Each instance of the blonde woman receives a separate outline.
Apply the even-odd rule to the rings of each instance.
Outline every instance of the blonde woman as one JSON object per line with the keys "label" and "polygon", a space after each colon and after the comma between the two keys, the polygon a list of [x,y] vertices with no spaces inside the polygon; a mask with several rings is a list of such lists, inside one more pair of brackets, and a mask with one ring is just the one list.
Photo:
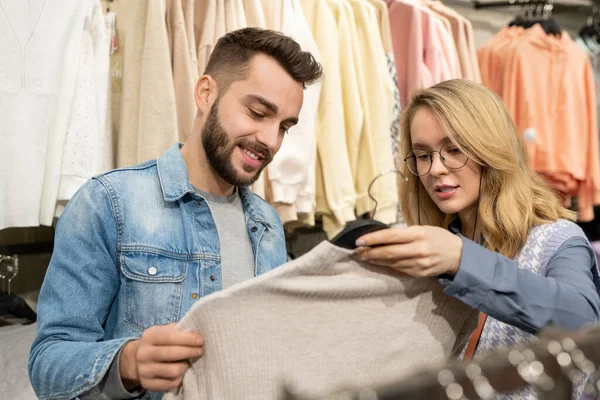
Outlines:
{"label": "blonde woman", "polygon": [[513,345],[528,339],[546,325],[576,329],[600,319],[600,279],[593,251],[581,229],[573,223],[574,213],[562,207],[557,197],[536,174],[528,164],[525,146],[500,98],[480,84],[454,79],[417,93],[403,113],[401,147],[406,155],[402,170],[409,180],[401,192],[401,207],[409,228],[382,230],[359,238],[357,254],[377,265],[388,266],[413,276],[438,278],[448,294],[487,314],[477,349],[477,354],[504,345]]}

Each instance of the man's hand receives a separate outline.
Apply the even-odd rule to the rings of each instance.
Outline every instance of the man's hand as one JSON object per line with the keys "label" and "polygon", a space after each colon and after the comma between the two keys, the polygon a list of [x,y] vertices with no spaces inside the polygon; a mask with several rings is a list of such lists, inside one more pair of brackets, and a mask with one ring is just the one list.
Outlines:
{"label": "man's hand", "polygon": [[458,272],[462,256],[462,240],[457,236],[442,228],[430,226],[412,226],[407,228],[396,228],[386,229],[367,234],[361,237],[357,241],[358,248],[355,253],[362,259],[374,264],[393,268],[414,277],[434,277],[446,273],[453,276]]}
{"label": "man's hand", "polygon": [[204,338],[198,334],[175,329],[176,323],[167,325],[151,327],[144,332],[140,340],[136,340],[126,344],[120,356],[120,374],[126,389],[130,390],[140,385],[144,388],[151,391],[165,391],[179,386],[182,381],[184,373],[190,366],[189,360],[197,359],[204,354]]}

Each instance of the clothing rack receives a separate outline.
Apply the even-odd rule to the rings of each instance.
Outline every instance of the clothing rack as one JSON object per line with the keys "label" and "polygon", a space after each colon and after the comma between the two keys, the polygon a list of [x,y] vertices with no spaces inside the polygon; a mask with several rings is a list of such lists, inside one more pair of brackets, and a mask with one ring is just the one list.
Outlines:
{"label": "clothing rack", "polygon": [[[447,399],[458,400],[495,398],[494,395],[511,392],[531,386],[539,390],[541,400],[561,400],[570,399],[574,382],[582,382],[586,380],[585,375],[591,375],[584,390],[589,399],[599,399],[600,381],[600,325],[583,331],[575,332],[552,328],[544,329],[538,336],[539,340],[526,345],[495,352],[470,363],[455,362],[442,368],[424,373],[385,387],[369,388],[334,394],[320,398],[320,400],[332,400],[341,399],[354,400],[367,399],[390,400],[428,400]],[[303,396],[284,388],[284,400],[305,400]]]}
{"label": "clothing rack", "polygon": [[541,5],[552,5],[554,8],[553,12],[558,8],[570,8],[591,7],[594,2],[586,0],[566,0],[562,1],[540,0],[511,0],[489,1],[473,0],[471,3],[472,7],[476,9],[482,9],[506,7]]}

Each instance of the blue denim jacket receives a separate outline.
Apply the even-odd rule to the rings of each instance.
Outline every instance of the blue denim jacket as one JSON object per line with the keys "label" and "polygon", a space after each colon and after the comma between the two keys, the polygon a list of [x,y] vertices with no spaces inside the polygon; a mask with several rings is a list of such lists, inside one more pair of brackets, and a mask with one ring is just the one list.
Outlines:
{"label": "blue denim jacket", "polygon": [[[79,190],[68,204],[57,226],[54,251],[39,297],[37,334],[30,353],[29,374],[35,393],[42,399],[75,398],[98,384],[109,368],[114,357],[128,340],[140,337],[144,329],[177,321],[186,313],[197,299],[221,289],[220,247],[217,231],[208,205],[191,187],[179,144],[175,144],[159,159],[94,177]],[[286,248],[282,223],[273,208],[246,188],[240,186],[239,191],[245,211],[247,229],[255,255],[255,275],[261,274],[286,262]]]}

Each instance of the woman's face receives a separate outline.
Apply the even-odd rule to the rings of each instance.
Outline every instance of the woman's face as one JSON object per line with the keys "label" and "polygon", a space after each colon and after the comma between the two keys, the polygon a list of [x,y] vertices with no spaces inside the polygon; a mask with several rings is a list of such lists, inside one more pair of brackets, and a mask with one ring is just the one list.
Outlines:
{"label": "woman's face", "polygon": [[[481,169],[479,165],[469,159],[461,169],[449,169],[441,160],[440,155],[436,152],[433,156],[430,172],[420,177],[421,181],[429,195],[442,212],[449,214],[457,213],[461,219],[469,212],[478,200]],[[421,107],[415,113],[411,126],[411,141],[413,151],[424,150],[429,152],[439,151],[443,146],[445,154],[461,156],[462,152],[452,144],[435,117],[426,107]],[[427,162],[426,158],[422,157],[420,163]],[[446,163],[450,164],[447,157]]]}

